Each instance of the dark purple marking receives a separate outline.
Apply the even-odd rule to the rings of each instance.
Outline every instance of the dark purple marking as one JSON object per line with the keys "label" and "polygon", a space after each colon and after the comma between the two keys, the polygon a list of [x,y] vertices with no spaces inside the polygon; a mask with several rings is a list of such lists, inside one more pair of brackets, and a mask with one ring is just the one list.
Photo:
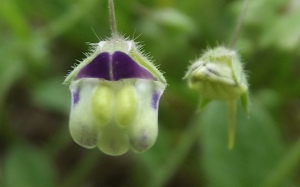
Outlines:
{"label": "dark purple marking", "polygon": [[75,80],[86,78],[96,78],[108,80],[115,81],[122,79],[136,78],[145,79],[156,80],[156,78],[147,70],[143,67],[138,64],[127,54],[120,51],[117,51],[112,54],[105,52],[100,54],[88,64],[80,70],[76,76]]}
{"label": "dark purple marking", "polygon": [[113,72],[114,80],[117,80],[129,78],[138,78],[145,79],[156,80],[156,79],[149,71],[137,64],[131,57],[124,53],[119,51],[116,51],[113,55],[113,63],[112,68],[113,66]]}
{"label": "dark purple marking", "polygon": [[151,105],[154,109],[157,109],[158,107],[159,100],[161,96],[162,93],[158,91],[155,91],[152,96]]}
{"label": "dark purple marking", "polygon": [[72,103],[73,105],[71,106],[75,106],[77,103],[78,105],[78,103],[80,99],[79,91],[76,90],[76,91],[72,93],[72,98],[73,102]]}
{"label": "dark purple marking", "polygon": [[111,60],[110,58],[110,54],[106,52],[100,54],[88,64],[80,70],[76,76],[75,80],[77,80],[83,78],[100,78],[108,80],[110,80],[109,69],[109,64]]}
{"label": "dark purple marking", "polygon": [[150,144],[151,140],[147,133],[148,132],[144,129],[140,129],[139,131],[139,135],[138,136],[133,138],[134,139],[130,139],[130,142],[132,146],[132,147],[136,150],[134,151],[143,152],[150,148],[151,145]]}

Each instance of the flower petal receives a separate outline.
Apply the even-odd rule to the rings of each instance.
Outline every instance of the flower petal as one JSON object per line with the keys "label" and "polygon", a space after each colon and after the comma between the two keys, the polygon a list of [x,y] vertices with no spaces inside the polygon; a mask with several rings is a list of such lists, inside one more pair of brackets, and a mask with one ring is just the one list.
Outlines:
{"label": "flower petal", "polygon": [[106,154],[114,156],[121,155],[127,152],[130,146],[129,141],[128,135],[127,134],[127,130],[118,126],[117,123],[110,123],[110,124],[100,128],[102,129],[99,131],[98,142],[98,148]]}
{"label": "flower petal", "polygon": [[141,66],[128,55],[125,53],[118,51],[116,51],[113,55],[113,59],[112,66],[113,70],[114,80],[118,80],[122,79],[133,78],[145,79],[156,80],[156,79],[148,70]]}
{"label": "flower petal", "polygon": [[122,128],[127,128],[131,127],[131,125],[136,116],[138,108],[138,100],[136,91],[135,87],[131,84],[129,83],[125,83],[118,91],[116,94],[115,107],[115,119],[118,125]]}
{"label": "flower petal", "polygon": [[109,83],[101,82],[99,80],[99,84],[95,87],[91,100],[92,100],[92,109],[93,115],[98,125],[101,126],[108,125],[111,121],[113,117],[114,96],[114,89]]}
{"label": "flower petal", "polygon": [[105,52],[103,53],[101,53],[97,56],[89,63],[80,70],[76,76],[75,80],[78,80],[84,78],[96,78],[108,80],[111,80],[110,75],[110,68],[111,56],[109,53]]}
{"label": "flower petal", "polygon": [[92,111],[91,102],[91,98],[95,87],[99,82],[98,80],[88,79],[82,79],[77,81],[73,81],[70,86],[70,89],[72,93],[72,106],[70,116],[69,128],[70,128],[71,135],[75,142],[84,147],[88,148],[92,148],[97,145],[98,133],[98,126],[94,119]]}
{"label": "flower petal", "polygon": [[80,70],[76,76],[75,81],[84,78],[95,78],[108,80],[115,81],[123,79],[138,78],[142,79],[146,79],[157,80],[148,70],[141,66],[128,55],[125,52],[117,51],[112,54],[105,52],[101,53],[89,63]]}
{"label": "flower petal", "polygon": [[157,137],[158,131],[158,102],[164,90],[166,85],[161,83],[157,81],[145,80],[137,80],[135,84],[136,89],[138,94],[139,108],[137,115],[138,116],[133,123],[132,127],[130,130],[129,134],[131,146],[132,149],[137,152],[143,152],[150,148],[155,142]]}

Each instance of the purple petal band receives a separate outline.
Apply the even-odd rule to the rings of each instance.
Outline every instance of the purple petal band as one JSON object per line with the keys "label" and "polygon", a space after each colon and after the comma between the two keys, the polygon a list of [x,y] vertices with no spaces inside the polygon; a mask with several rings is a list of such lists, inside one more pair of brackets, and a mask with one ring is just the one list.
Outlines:
{"label": "purple petal band", "polygon": [[127,54],[120,51],[117,51],[112,54],[105,52],[101,53],[92,61],[80,70],[77,75],[75,79],[76,80],[84,78],[96,78],[108,80],[117,80],[131,78],[137,78],[155,80],[157,79],[147,70],[136,62]]}
{"label": "purple petal band", "polygon": [[163,93],[159,91],[155,91],[152,96],[151,106],[155,109],[159,108],[158,107],[159,100],[162,94]]}

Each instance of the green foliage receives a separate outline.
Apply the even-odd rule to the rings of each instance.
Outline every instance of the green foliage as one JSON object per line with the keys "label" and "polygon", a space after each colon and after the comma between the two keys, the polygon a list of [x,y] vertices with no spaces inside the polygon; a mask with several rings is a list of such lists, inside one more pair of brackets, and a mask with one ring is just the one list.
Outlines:
{"label": "green foliage", "polygon": [[101,38],[110,36],[107,6],[106,0],[73,1],[3,0],[0,7],[0,57],[0,186],[14,187],[27,186],[147,186],[187,186],[236,187],[245,186],[278,187],[300,186],[299,164],[300,156],[299,138],[300,134],[300,81],[299,77],[300,67],[300,26],[299,22],[300,6],[298,0],[251,0],[241,33],[236,46],[249,77],[250,102],[249,119],[239,103],[237,119],[236,147],[231,151],[227,149],[227,121],[225,105],[214,101],[208,103],[206,107],[198,111],[200,99],[198,94],[188,89],[187,83],[182,79],[191,61],[195,61],[209,45],[212,49],[220,44],[227,45],[234,32],[234,28],[242,8],[243,0],[201,1],[184,0],[140,0],[115,1],[116,15],[119,30],[127,36],[135,37],[143,46],[164,73],[169,84],[160,102],[158,139],[154,147],[142,154],[128,153],[119,157],[111,157],[104,155],[96,149],[88,150],[79,147],[72,141],[68,129],[70,95],[67,87],[62,85],[65,76],[75,62],[84,58],[84,52],[88,52],[87,42],[99,42],[93,31]]}
{"label": "green foliage", "polygon": [[[283,154],[284,147],[277,124],[272,118],[266,109],[265,106],[260,104],[260,101],[253,98],[251,111],[249,120],[242,110],[238,113],[236,139],[236,147],[231,151],[226,149],[226,126],[223,121],[226,121],[226,113],[222,112],[227,109],[220,103],[212,103],[204,112],[200,123],[203,124],[203,131],[204,135],[202,140],[203,142],[203,165],[207,171],[209,181],[212,186],[260,186],[279,161]],[[217,119],[215,114],[219,114]],[[286,184],[282,186],[287,186]]]}
{"label": "green foliage", "polygon": [[54,187],[56,182],[54,168],[51,159],[40,151],[35,149],[30,146],[21,144],[22,145],[13,146],[8,150],[3,170],[4,172],[4,183],[6,187],[14,187],[18,186],[27,187],[38,187],[42,186],[49,187]]}

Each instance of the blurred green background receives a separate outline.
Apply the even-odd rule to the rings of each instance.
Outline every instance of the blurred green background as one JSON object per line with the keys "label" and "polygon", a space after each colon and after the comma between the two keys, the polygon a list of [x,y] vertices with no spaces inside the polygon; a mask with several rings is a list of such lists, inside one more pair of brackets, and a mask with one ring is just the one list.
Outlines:
{"label": "blurred green background", "polygon": [[292,187],[300,186],[300,44],[300,0],[251,0],[236,47],[242,58],[249,76],[251,103],[249,120],[241,109],[238,113],[237,120],[236,147],[231,151],[227,149],[227,112],[224,102],[212,102],[201,112],[197,111],[199,96],[196,92],[188,89],[186,82],[182,79],[190,62],[196,59],[207,48],[228,44],[234,32],[235,25],[242,10],[243,0],[115,0],[115,5],[118,30],[126,36],[135,37],[137,41],[144,45],[144,50],[152,56],[156,63],[165,74],[169,85],[161,99],[159,115],[159,134],[156,144],[147,152],[140,154],[129,152],[122,156],[114,157],[105,155],[97,149],[88,150],[75,144],[69,135],[68,124],[70,97],[68,86],[61,85],[65,76],[77,59],[82,59],[88,50],[87,42],[98,43],[96,34],[103,39],[111,35],[106,0],[1,0],[0,11],[0,180],[0,187],[92,187],[96,186],[113,187],[139,187],[144,186],[153,187],[172,186],[199,187],[203,186],[214,187]]}

